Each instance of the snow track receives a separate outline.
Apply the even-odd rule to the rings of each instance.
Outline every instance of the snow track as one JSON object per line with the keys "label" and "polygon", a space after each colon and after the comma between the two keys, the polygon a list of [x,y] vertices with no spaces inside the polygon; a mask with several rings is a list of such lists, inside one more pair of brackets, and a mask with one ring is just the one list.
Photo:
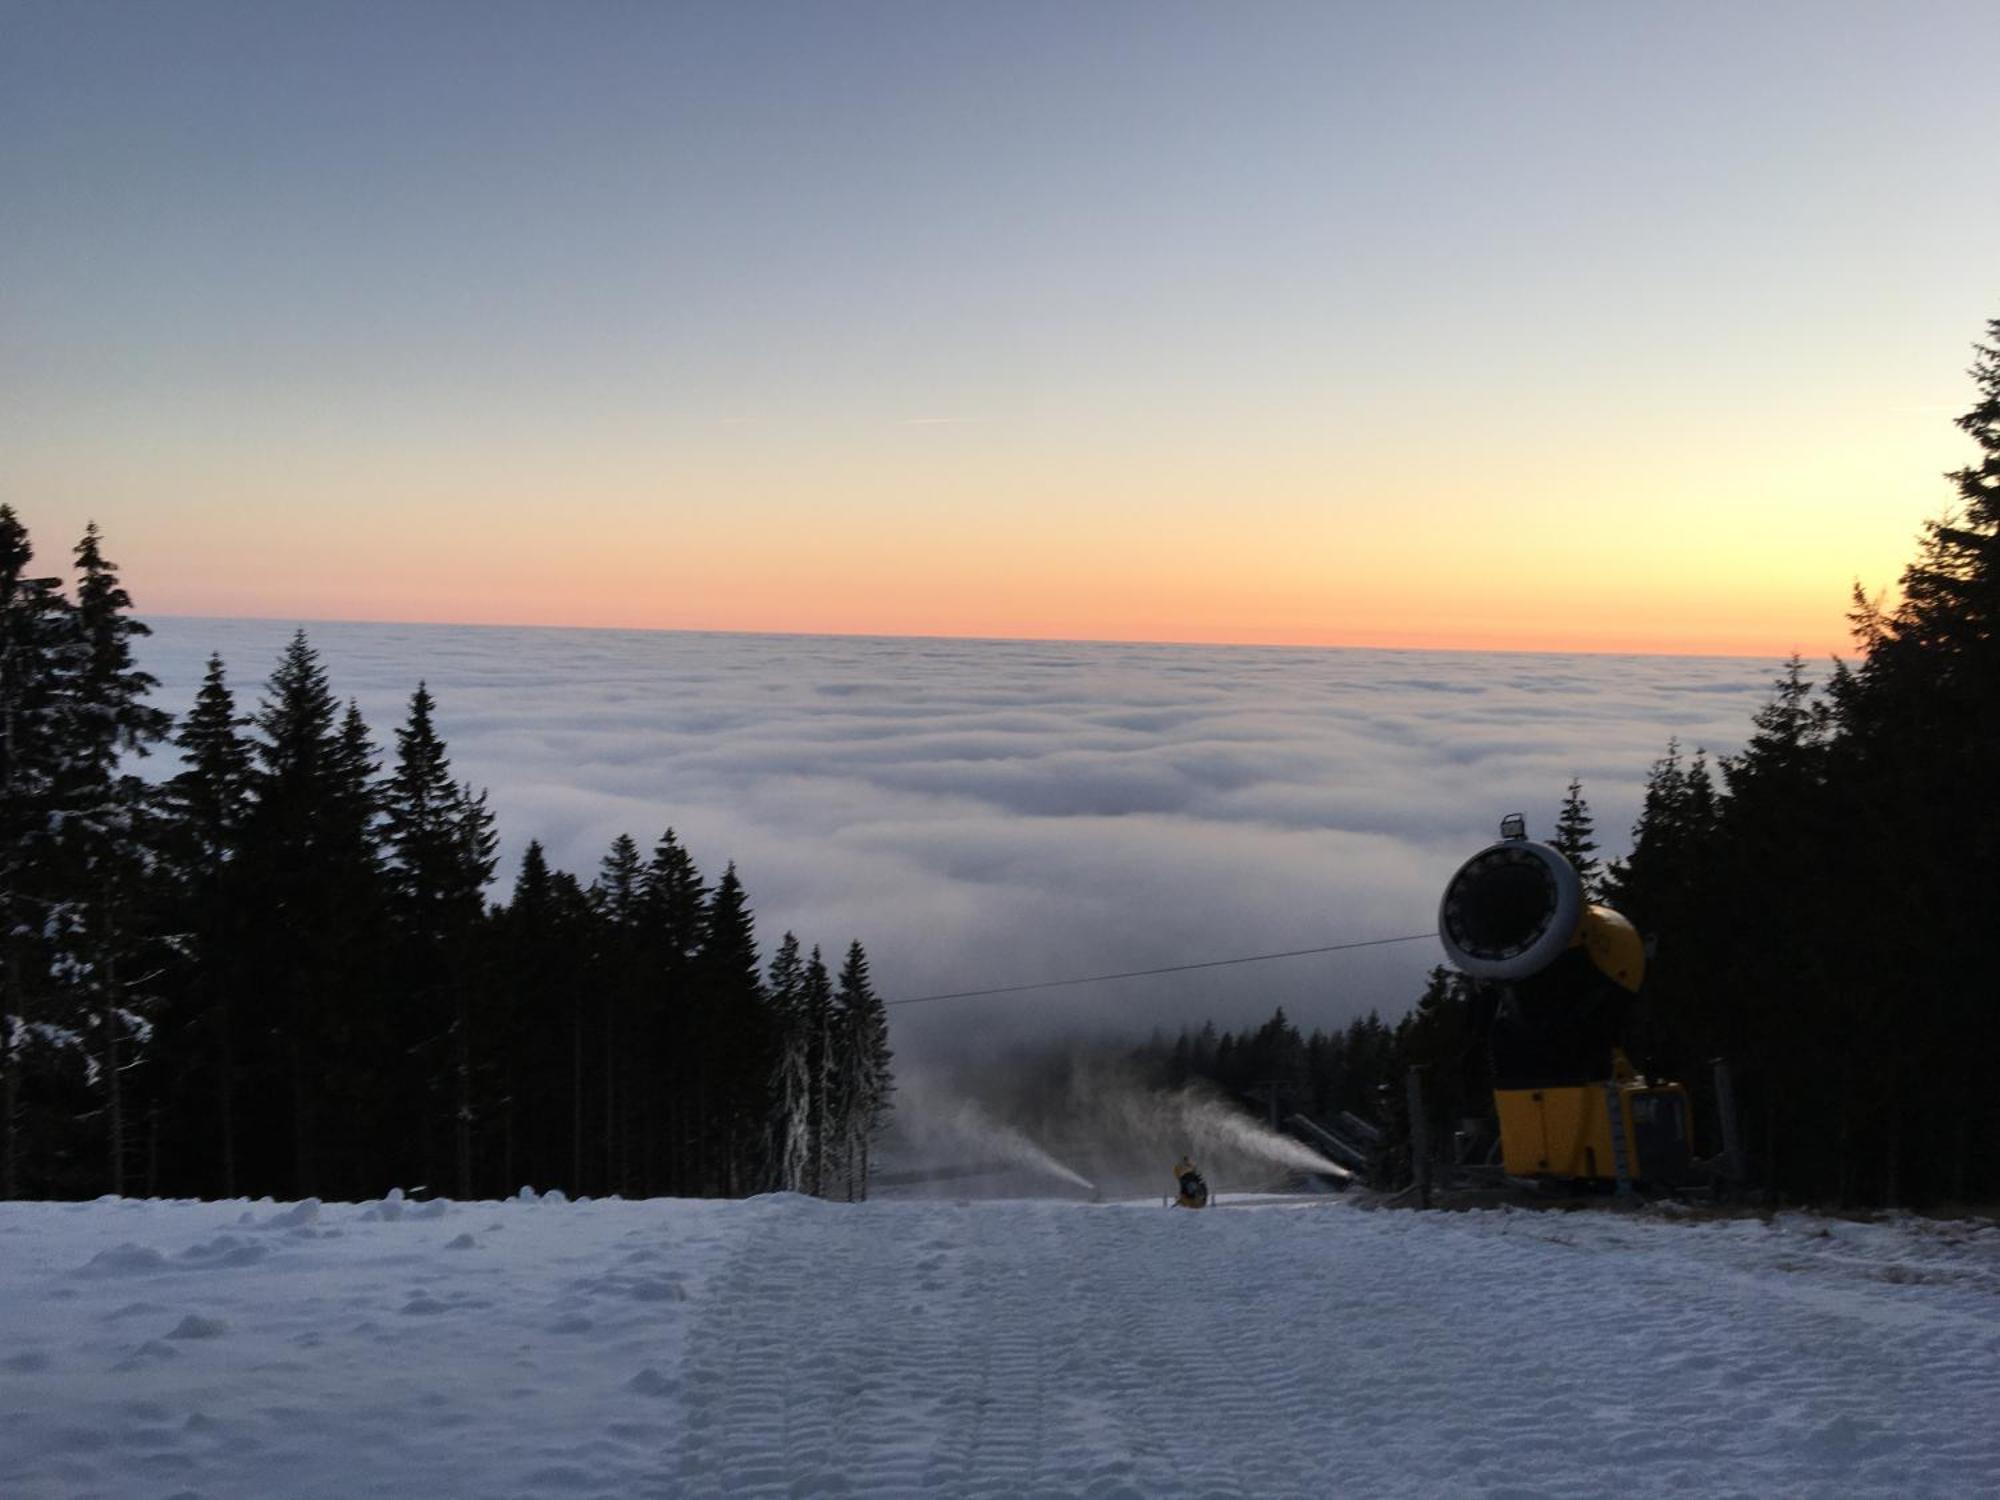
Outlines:
{"label": "snow track", "polygon": [[781,1196],[744,1203],[178,1204],[0,1205],[0,1496],[263,1500],[292,1496],[946,1496],[1251,1497],[1353,1495],[1972,1495],[2000,1488],[2000,1234],[1989,1227],[1855,1224],[1805,1217],[1692,1225],[1598,1213],[1366,1213],[1320,1199],[1190,1213],[1137,1205],[911,1202],[832,1205]]}

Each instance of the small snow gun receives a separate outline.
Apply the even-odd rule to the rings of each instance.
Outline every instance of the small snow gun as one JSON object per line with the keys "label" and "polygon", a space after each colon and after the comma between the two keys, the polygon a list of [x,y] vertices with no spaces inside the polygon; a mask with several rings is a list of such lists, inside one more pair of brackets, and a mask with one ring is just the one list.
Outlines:
{"label": "small snow gun", "polygon": [[1523,818],[1514,814],[1501,822],[1501,838],[1464,862],[1445,887],[1439,910],[1439,937],[1449,959],[1476,982],[1479,1013],[1486,1018],[1504,1170],[1512,1177],[1614,1182],[1622,1192],[1637,1182],[1670,1186],[1687,1180],[1691,1154],[1691,1110],[1683,1084],[1649,1081],[1635,1072],[1622,1048],[1626,1024],[1645,972],[1645,946],[1633,925],[1616,910],[1587,902],[1579,876],[1560,851],[1527,838]]}
{"label": "small snow gun", "polygon": [[1205,1208],[1209,1202],[1209,1189],[1204,1179],[1189,1157],[1184,1156],[1174,1169],[1177,1191],[1174,1206],[1195,1209]]}

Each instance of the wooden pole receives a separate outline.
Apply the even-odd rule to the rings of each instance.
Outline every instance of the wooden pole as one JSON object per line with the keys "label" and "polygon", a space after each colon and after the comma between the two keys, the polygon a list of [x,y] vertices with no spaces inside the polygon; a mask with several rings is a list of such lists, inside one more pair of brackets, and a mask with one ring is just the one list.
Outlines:
{"label": "wooden pole", "polygon": [[1727,1059],[1717,1058],[1712,1061],[1712,1067],[1723,1146],[1723,1177],[1733,1186],[1741,1183],[1745,1178],[1740,1123],[1733,1087],[1733,1074]]}

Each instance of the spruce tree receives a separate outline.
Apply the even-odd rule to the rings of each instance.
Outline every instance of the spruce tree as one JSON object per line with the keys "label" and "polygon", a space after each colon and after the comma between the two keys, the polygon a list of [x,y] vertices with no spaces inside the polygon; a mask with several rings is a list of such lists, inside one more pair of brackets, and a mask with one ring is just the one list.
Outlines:
{"label": "spruce tree", "polygon": [[1594,839],[1594,825],[1587,801],[1583,797],[1580,779],[1571,777],[1550,846],[1565,857],[1578,874],[1587,901],[1598,900],[1602,868],[1601,862],[1596,857],[1597,845]]}
{"label": "spruce tree", "polygon": [[769,1159],[765,1156],[775,1047],[759,971],[753,919],[743,884],[731,862],[710,897],[696,969],[701,1008],[714,1046],[703,1053],[703,1064],[717,1074],[720,1097],[711,1089],[709,1132],[716,1145],[722,1172],[714,1188],[731,1197],[766,1179]]}
{"label": "spruce tree", "polygon": [[874,990],[865,952],[858,941],[851,943],[839,975],[835,997],[840,1043],[843,1051],[842,1104],[850,1201],[867,1199],[871,1140],[885,1122],[893,1089],[886,1009]]}
{"label": "spruce tree", "polygon": [[694,969],[705,925],[708,893],[692,859],[670,826],[658,841],[640,882],[647,974],[640,998],[642,1035],[637,1048],[650,1067],[645,1111],[649,1141],[656,1138],[666,1180],[677,1192],[703,1172],[697,1118],[701,1053],[713,1043],[695,990]]}
{"label": "spruce tree", "polygon": [[[355,1039],[381,1036],[383,1023],[368,1001],[379,989],[372,964],[380,949],[380,866],[372,784],[374,764],[365,725],[351,704],[343,717],[319,657],[301,629],[282,653],[258,712],[251,798],[229,884],[243,914],[247,993],[258,997],[259,1015],[245,1017],[247,1097],[262,1100],[266,1115],[244,1120],[243,1140],[259,1154],[246,1162],[248,1189],[300,1196],[318,1191],[324,1165],[320,1129],[385,1128],[379,1069],[363,1063]],[[389,1166],[407,1165],[407,1158],[391,1157]]]}
{"label": "spruce tree", "polygon": [[591,893],[598,939],[593,960],[600,1005],[601,1039],[602,1169],[605,1192],[626,1192],[632,1185],[636,1100],[642,1074],[636,1043],[645,981],[644,876],[638,846],[629,834],[619,834],[604,859]]}
{"label": "spruce tree", "polygon": [[584,1191],[585,1114],[584,1103],[590,1017],[588,960],[593,920],[588,900],[572,875],[550,869],[540,841],[529,842],[509,902],[497,913],[494,931],[500,957],[497,985],[502,1003],[495,1044],[504,1060],[499,1091],[506,1107],[503,1144],[504,1181],[511,1183],[523,1171],[534,1181],[562,1186],[573,1195]]}
{"label": "spruce tree", "polygon": [[182,927],[190,950],[191,967],[185,978],[179,1024],[170,1028],[162,1067],[213,1079],[213,1131],[175,1139],[182,1155],[196,1158],[210,1141],[217,1150],[218,1177],[196,1176],[193,1183],[232,1198],[237,1192],[235,995],[241,968],[241,934],[226,879],[248,810],[252,767],[250,743],[243,733],[252,720],[238,713],[221,656],[211,655],[196,701],[174,741],[185,767],[165,784],[163,795],[179,876]]}
{"label": "spruce tree", "polygon": [[149,978],[135,981],[135,959],[145,940],[140,913],[155,901],[157,828],[151,815],[152,792],[140,778],[121,770],[122,756],[144,756],[171,729],[171,716],[143,702],[157,681],[134,665],[130,641],[151,631],[129,615],[132,602],[102,549],[94,522],[74,550],[79,574],[73,624],[77,634],[76,668],[68,686],[76,701],[77,740],[54,793],[63,819],[58,837],[61,892],[48,911],[46,929],[55,937],[55,970],[67,978],[71,1007],[96,1035],[104,1102],[108,1189],[122,1195],[126,1180],[126,1047],[151,1029],[146,1014],[157,997]]}
{"label": "spruce tree", "polygon": [[808,1044],[807,1065],[810,1093],[810,1123],[805,1191],[820,1198],[830,1196],[840,1171],[839,1134],[836,1119],[841,1092],[839,1035],[832,980],[819,947],[815,945],[804,970],[802,1007]]}
{"label": "spruce tree", "polygon": [[114,565],[102,555],[99,532],[93,521],[74,551],[79,575],[75,621],[84,651],[77,688],[86,707],[85,757],[100,780],[109,784],[122,754],[144,755],[170,731],[172,716],[143,702],[158,680],[135,667],[130,642],[151,634],[150,628],[129,615],[133,601],[121,585]]}
{"label": "spruce tree", "polygon": [[[1943,1180],[1930,1191],[1968,1196],[1983,1162],[1978,1143],[2000,1128],[2000,1110],[1982,1083],[1978,1061],[2000,1044],[1982,938],[2000,904],[2000,794],[1992,771],[1993,747],[2000,742],[2000,318],[1987,323],[1988,342],[1974,347],[1975,402],[1956,422],[1978,449],[1972,461],[1948,474],[1958,503],[1944,518],[1927,524],[1893,606],[1871,601],[1857,584],[1852,622],[1864,658],[1855,668],[1837,667],[1828,691],[1836,734],[1830,762],[1844,820],[1843,853],[1865,876],[1869,893],[1850,938],[1858,956],[1881,961],[1864,983],[1913,997],[1887,1038],[1895,1049],[1882,1081],[1884,1172],[1900,1192],[1912,1162]],[[1930,1132],[1939,1144],[1927,1159],[1907,1149],[1910,1133]]]}
{"label": "spruce tree", "polygon": [[472,1141],[476,1117],[473,1090],[472,939],[484,911],[484,890],[493,870],[492,820],[483,796],[453,781],[446,745],[434,729],[434,702],[422,682],[412,696],[408,721],[397,733],[397,765],[380,795],[384,838],[389,858],[386,886],[412,1012],[398,1027],[405,1055],[428,1055],[450,1072],[448,1090],[433,1071],[431,1093],[449,1098],[455,1187],[461,1199],[472,1193]]}
{"label": "spruce tree", "polygon": [[773,1122],[772,1156],[776,1166],[777,1186],[784,1191],[800,1192],[807,1177],[811,1138],[810,1022],[807,1013],[806,969],[797,937],[787,930],[770,964],[765,983],[778,1044],[777,1072],[772,1084],[776,1107]]}
{"label": "spruce tree", "polygon": [[10,506],[0,504],[0,987],[0,1170],[0,1196],[11,1199],[22,1195],[25,1041],[48,1005],[47,947],[42,936],[58,883],[52,867],[55,828],[59,825],[57,788],[72,778],[71,761],[88,752],[69,685],[77,667],[77,634],[60,579],[30,572],[34,553],[26,529]]}
{"label": "spruce tree", "polygon": [[182,755],[184,769],[167,782],[164,789],[166,804],[174,823],[189,836],[193,856],[205,865],[219,865],[233,846],[248,806],[252,759],[250,744],[243,732],[253,720],[238,713],[222,657],[212,654],[193,707],[182,723],[173,742]]}

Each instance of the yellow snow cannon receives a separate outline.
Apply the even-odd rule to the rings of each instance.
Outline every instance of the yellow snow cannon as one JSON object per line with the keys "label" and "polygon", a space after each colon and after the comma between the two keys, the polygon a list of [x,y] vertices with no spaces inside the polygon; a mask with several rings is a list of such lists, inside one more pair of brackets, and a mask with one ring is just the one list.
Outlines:
{"label": "yellow snow cannon", "polygon": [[1504,1171],[1513,1178],[1613,1183],[1623,1192],[1635,1184],[1671,1186],[1686,1180],[1693,1146],[1688,1092],[1680,1083],[1648,1081],[1632,1068],[1621,1047],[1632,1003],[1645,975],[1644,943],[1630,921],[1607,906],[1588,902],[1576,871],[1559,851],[1527,838],[1522,817],[1503,819],[1500,839],[1466,860],[1446,885],[1439,909],[1439,936],[1449,960],[1476,982],[1477,1012],[1486,1022]]}
{"label": "yellow snow cannon", "polygon": [[1209,1202],[1209,1188],[1189,1156],[1184,1156],[1174,1168],[1177,1192],[1173,1206],[1194,1209],[1206,1208]]}

